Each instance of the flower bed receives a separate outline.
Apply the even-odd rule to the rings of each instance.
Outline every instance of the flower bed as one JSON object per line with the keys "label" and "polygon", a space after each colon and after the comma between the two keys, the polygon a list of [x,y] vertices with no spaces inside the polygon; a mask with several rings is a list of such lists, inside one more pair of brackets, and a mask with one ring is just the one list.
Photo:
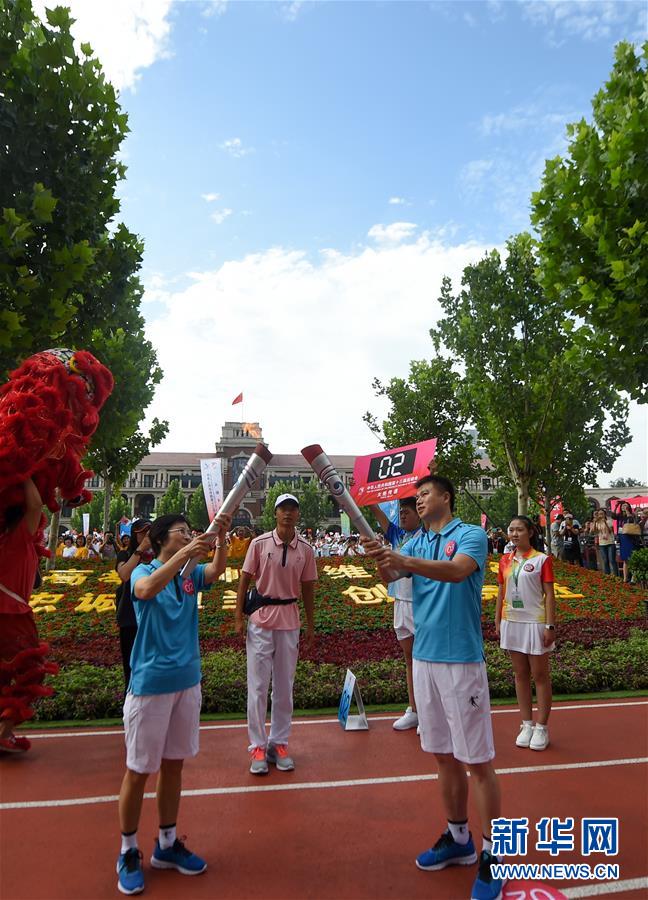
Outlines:
{"label": "flower bed", "polygon": [[[347,665],[356,672],[366,703],[400,703],[406,701],[402,655],[392,629],[393,608],[370,560],[318,559],[320,579],[316,592],[316,645],[309,653],[302,648],[295,686],[295,706],[301,709],[336,705]],[[52,645],[53,656],[63,667],[55,682],[58,693],[38,706],[41,719],[86,718],[120,715],[122,686],[117,628],[114,613],[114,594],[118,581],[110,565],[83,561],[57,562],[57,570],[46,576],[43,587],[32,599],[41,637]],[[558,646],[551,665],[556,693],[648,688],[648,621],[644,616],[645,592],[604,574],[556,563]],[[244,639],[233,632],[233,615],[240,560],[232,561],[224,577],[201,596],[200,638],[204,664],[204,710],[208,712],[242,712],[245,708],[245,664]],[[483,596],[483,626],[492,696],[512,696],[514,692],[510,661],[496,644],[493,622],[496,588],[496,563],[490,561]]]}

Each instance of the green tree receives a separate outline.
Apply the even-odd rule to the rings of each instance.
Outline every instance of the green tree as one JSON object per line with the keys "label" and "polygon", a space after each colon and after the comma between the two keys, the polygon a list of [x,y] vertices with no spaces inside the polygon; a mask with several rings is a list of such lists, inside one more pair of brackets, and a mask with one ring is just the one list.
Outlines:
{"label": "green tree", "polygon": [[411,361],[408,378],[392,378],[386,385],[374,378],[373,388],[377,396],[386,397],[391,405],[387,418],[381,425],[369,411],[362,417],[386,448],[394,448],[433,438],[437,439],[436,457],[438,473],[450,478],[458,487],[478,477],[480,471],[475,462],[476,449],[466,428],[470,421],[459,399],[461,378],[444,358],[436,358],[429,361]]}
{"label": "green tree", "polygon": [[642,486],[642,482],[632,477],[626,478],[618,478],[610,481],[610,488],[627,488],[638,487]]}
{"label": "green tree", "polygon": [[0,334],[0,378],[27,356],[51,346],[89,346],[92,330],[119,325],[128,331],[137,313],[120,287],[138,265],[140,243],[123,225],[107,230],[120,208],[114,191],[126,170],[116,155],[127,130],[127,116],[121,112],[113,87],[106,81],[89,45],[81,44],[81,55],[76,53],[70,28],[73,21],[67,8],[48,10],[45,25],[33,13],[30,0],[4,0],[0,4]]}
{"label": "green tree", "polygon": [[102,527],[103,518],[104,496],[103,491],[97,491],[93,493],[92,500],[88,503],[74,509],[71,518],[71,527],[78,532],[83,532],[83,514],[89,514],[89,521],[90,529],[98,529]]}
{"label": "green tree", "polygon": [[206,530],[210,523],[203,489],[200,487],[193,492],[188,501],[186,514],[191,524],[194,528],[198,528]]}
{"label": "green tree", "polygon": [[[642,402],[648,400],[648,164],[648,41],[639,55],[630,43],[622,42],[616,47],[614,67],[606,84],[592,100],[593,120],[568,125],[569,147],[565,158],[557,157],[546,162],[541,189],[532,195],[533,221],[540,233],[540,280],[548,298],[560,298],[582,322],[576,329],[577,347],[596,347],[599,353],[588,353],[587,361],[594,376],[610,381]],[[609,350],[614,347],[614,363],[610,363]]]}
{"label": "green tree", "polygon": [[494,492],[490,498],[485,498],[483,504],[489,519],[488,527],[497,526],[506,530],[512,518],[518,513],[517,504],[517,490],[512,484],[504,482]]}
{"label": "green tree", "polygon": [[104,491],[96,491],[89,503],[75,509],[72,514],[71,521],[71,527],[78,532],[83,532],[83,514],[88,513],[90,517],[90,529],[99,529],[116,531],[117,525],[123,516],[131,518],[131,509],[129,501],[120,494],[113,496],[110,502],[107,521],[104,526]]}
{"label": "green tree", "polygon": [[278,496],[284,493],[290,493],[297,497],[300,504],[300,519],[299,528],[311,528],[315,530],[323,524],[328,516],[328,494],[321,488],[315,479],[311,479],[296,486],[288,482],[277,482],[267,490],[261,524],[266,531],[272,530],[276,525],[274,510],[274,505]]}
{"label": "green tree", "polygon": [[[518,512],[526,515],[535,484],[556,458],[565,457],[569,448],[578,446],[581,476],[603,457],[609,462],[630,438],[625,422],[628,406],[604,381],[589,379],[586,361],[576,367],[570,364],[573,345],[569,330],[564,327],[564,311],[560,298],[547,300],[535,278],[536,262],[531,236],[522,234],[507,241],[507,256],[504,263],[496,250],[464,270],[461,292],[453,294],[450,280],[444,278],[440,300],[444,315],[431,334],[438,349],[443,344],[466,370],[458,391],[464,409],[470,413],[497,471],[508,472],[518,494]],[[606,429],[604,420],[609,412],[615,421]]]}
{"label": "green tree", "polygon": [[311,479],[302,483],[296,495],[300,503],[300,528],[309,528],[315,531],[324,523],[328,515],[327,495],[316,479]]}
{"label": "green tree", "polygon": [[[136,329],[130,332],[120,328],[92,332],[91,348],[112,373],[117,387],[104,406],[98,427],[92,439],[86,463],[96,473],[103,477],[105,490],[103,523],[105,529],[108,519],[108,510],[113,487],[121,484],[150,450],[162,441],[168,432],[168,422],[154,419],[147,433],[140,431],[140,423],[153,398],[156,387],[162,377],[162,372],[157,363],[157,356],[151,343],[144,338],[144,322],[138,312]],[[141,286],[137,278],[131,277],[121,286],[135,307],[139,306]]]}
{"label": "green tree", "polygon": [[185,511],[185,502],[180,483],[178,479],[174,479],[170,483],[166,492],[158,501],[156,511],[157,516],[172,514],[183,514]]}

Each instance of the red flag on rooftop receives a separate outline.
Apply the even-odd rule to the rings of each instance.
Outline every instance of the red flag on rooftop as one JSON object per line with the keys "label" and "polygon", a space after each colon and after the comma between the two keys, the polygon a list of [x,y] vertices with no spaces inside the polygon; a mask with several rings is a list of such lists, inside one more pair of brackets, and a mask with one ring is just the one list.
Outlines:
{"label": "red flag on rooftop", "polygon": [[232,401],[232,405],[235,405],[243,402],[243,393],[241,393]]}

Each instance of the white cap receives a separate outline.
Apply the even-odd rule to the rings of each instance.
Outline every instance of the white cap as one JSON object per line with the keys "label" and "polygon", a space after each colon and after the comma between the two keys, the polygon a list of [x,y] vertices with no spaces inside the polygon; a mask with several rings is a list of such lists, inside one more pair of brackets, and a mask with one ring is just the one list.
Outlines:
{"label": "white cap", "polygon": [[289,493],[285,493],[278,496],[275,502],[274,508],[277,509],[278,506],[285,502],[290,501],[294,502],[299,507],[299,502],[297,498],[293,495]]}

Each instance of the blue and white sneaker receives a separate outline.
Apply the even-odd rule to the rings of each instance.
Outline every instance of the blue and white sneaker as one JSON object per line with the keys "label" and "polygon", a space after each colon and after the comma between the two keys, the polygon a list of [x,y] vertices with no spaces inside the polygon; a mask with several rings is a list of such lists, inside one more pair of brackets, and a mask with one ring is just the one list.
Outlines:
{"label": "blue and white sneaker", "polygon": [[159,869],[175,869],[185,875],[196,875],[205,871],[207,867],[206,862],[187,848],[181,840],[176,838],[172,847],[165,849],[161,849],[157,838],[154,851],[150,861],[152,866]]}
{"label": "blue and white sneaker", "polygon": [[142,853],[136,848],[131,848],[124,853],[119,855],[116,867],[118,877],[118,881],[117,885],[120,892],[127,895],[131,895],[141,893],[144,889],[144,879],[142,865]]}
{"label": "blue and white sneaker", "polygon": [[494,878],[491,869],[491,865],[498,862],[497,858],[485,850],[480,854],[479,861],[479,868],[477,877],[473,885],[471,896],[471,900],[500,900],[506,880]]}
{"label": "blue and white sneaker", "polygon": [[456,842],[448,829],[441,836],[434,846],[417,857],[416,864],[421,870],[432,871],[440,870],[451,865],[472,865],[478,860],[471,833],[467,844],[463,845]]}

